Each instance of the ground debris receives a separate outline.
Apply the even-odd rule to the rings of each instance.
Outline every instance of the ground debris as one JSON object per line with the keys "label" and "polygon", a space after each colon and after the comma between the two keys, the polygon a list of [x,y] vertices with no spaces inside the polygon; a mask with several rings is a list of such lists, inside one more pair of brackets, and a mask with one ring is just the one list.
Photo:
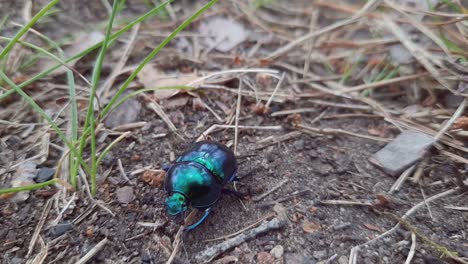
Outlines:
{"label": "ground debris", "polygon": [[386,172],[392,175],[396,175],[413,164],[424,156],[429,148],[434,142],[434,138],[426,134],[415,131],[404,131],[390,143],[371,157],[370,161],[381,168]]}
{"label": "ground debris", "polygon": [[214,17],[208,21],[201,24],[199,30],[201,34],[207,36],[204,40],[204,44],[210,49],[214,48],[219,51],[224,52],[228,52],[239,44],[243,42],[247,39],[247,32],[243,26],[239,23],[229,18],[219,17]]}
{"label": "ground debris", "polygon": [[133,187],[127,186],[117,189],[116,192],[117,199],[120,203],[125,204],[127,204],[131,202],[135,199],[135,196],[133,192]]}
{"label": "ground debris", "polygon": [[206,249],[195,256],[195,259],[199,262],[206,263],[210,261],[224,252],[232,248],[241,244],[246,241],[256,237],[271,230],[282,228],[287,223],[284,219],[276,217],[269,221],[264,223],[257,227],[239,235],[214,246]]}
{"label": "ground debris", "polygon": [[[136,121],[140,113],[142,107],[140,102],[137,99],[131,98],[128,99],[119,106],[110,112],[106,118],[104,122],[105,126],[109,128],[113,128]],[[126,95],[124,94],[122,97]]]}

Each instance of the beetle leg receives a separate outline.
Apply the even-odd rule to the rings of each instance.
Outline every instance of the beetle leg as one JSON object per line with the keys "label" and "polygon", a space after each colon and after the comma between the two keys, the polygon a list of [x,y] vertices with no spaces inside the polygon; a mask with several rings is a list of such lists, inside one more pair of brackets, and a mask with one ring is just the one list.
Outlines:
{"label": "beetle leg", "polygon": [[228,182],[236,182],[240,180],[237,175],[237,170],[236,170],[231,177]]}
{"label": "beetle leg", "polygon": [[164,164],[163,163],[162,168],[165,172],[169,171],[169,169],[173,166],[169,164]]}
{"label": "beetle leg", "polygon": [[211,211],[211,207],[206,209],[205,208],[205,212],[201,219],[196,222],[196,223],[189,226],[185,228],[185,229],[189,231],[194,229],[204,221],[208,216]]}

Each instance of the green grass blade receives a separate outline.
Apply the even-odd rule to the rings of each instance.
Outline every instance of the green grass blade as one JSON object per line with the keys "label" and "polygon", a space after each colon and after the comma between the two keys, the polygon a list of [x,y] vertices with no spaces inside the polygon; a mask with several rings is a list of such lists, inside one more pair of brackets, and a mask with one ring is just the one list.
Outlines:
{"label": "green grass blade", "polygon": [[40,183],[24,186],[17,187],[5,189],[0,189],[0,194],[13,193],[15,193],[23,191],[29,191],[39,189],[56,183],[57,181],[57,179],[51,179],[51,180]]}
{"label": "green grass blade", "polygon": [[112,10],[107,27],[105,37],[95,64],[92,75],[92,84],[88,108],[87,115],[85,120],[84,131],[81,137],[80,148],[80,155],[83,152],[87,137],[86,131],[89,125],[91,140],[91,171],[90,175],[91,179],[91,191],[92,195],[96,195],[96,180],[97,166],[96,147],[96,143],[94,111],[94,104],[96,92],[98,87],[101,74],[102,66],[104,60],[108,45],[111,34],[113,24],[117,10],[118,4],[120,0],[114,0]]}
{"label": "green grass blade", "polygon": [[212,0],[206,4],[186,20],[180,25],[165,39],[141,62],[135,70],[126,80],[122,85],[117,92],[112,98],[108,104],[106,105],[101,113],[101,118],[105,117],[106,114],[111,110],[113,105],[118,99],[126,90],[132,81],[136,78],[137,74],[141,71],[143,67],[151,61],[159,52],[163,48],[181,31],[189,25],[193,21],[218,1],[219,0]]}
{"label": "green grass blade", "polygon": [[53,7],[61,0],[53,0],[38,12],[25,26],[21,28],[18,32],[2,51],[0,53],[0,60],[1,60],[7,56],[7,55],[16,43],[33,25]]}
{"label": "green grass blade", "polygon": [[[156,7],[134,20],[112,35],[110,44],[123,34],[135,26],[135,25],[144,21],[156,14],[169,3],[173,2],[175,0],[169,0]],[[48,75],[63,65],[61,64],[57,64],[37,74],[30,79],[18,85],[19,88],[21,89],[42,78]],[[86,55],[100,47],[101,47],[103,42],[102,41],[80,53],[76,54],[64,61],[66,63],[68,63]],[[0,101],[1,101],[15,92],[14,90],[10,90],[0,96]]]}
{"label": "green grass blade", "polygon": [[[3,71],[0,71],[0,77],[20,95],[21,95],[28,104],[43,118],[49,123],[55,131],[59,137],[70,149],[74,153],[76,157],[81,157],[77,155],[78,153],[75,148],[71,143],[66,137],[66,136],[57,125],[33,99],[22,90],[10,79],[6,75]],[[86,171],[89,172],[89,168],[81,158],[81,164]]]}

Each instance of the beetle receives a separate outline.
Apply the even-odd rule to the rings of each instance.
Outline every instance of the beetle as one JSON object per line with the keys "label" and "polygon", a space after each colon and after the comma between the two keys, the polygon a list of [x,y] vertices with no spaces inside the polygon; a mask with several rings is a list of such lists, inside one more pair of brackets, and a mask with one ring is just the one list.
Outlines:
{"label": "beetle", "polygon": [[[169,215],[174,216],[184,213],[190,207],[196,208],[204,211],[204,215],[194,224],[185,228],[188,230],[192,230],[202,223],[209,215],[212,207],[220,198],[226,184],[237,180],[237,161],[234,153],[229,148],[222,144],[214,141],[199,141],[177,158],[174,164],[165,168],[167,172],[164,184],[164,188],[168,196],[165,201],[166,210]],[[235,191],[228,190],[230,193]]]}

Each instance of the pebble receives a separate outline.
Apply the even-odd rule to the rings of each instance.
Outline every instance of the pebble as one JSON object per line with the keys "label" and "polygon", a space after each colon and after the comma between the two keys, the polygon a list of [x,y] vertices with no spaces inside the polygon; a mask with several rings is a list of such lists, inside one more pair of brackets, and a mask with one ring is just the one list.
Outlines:
{"label": "pebble", "polygon": [[123,187],[122,187],[116,190],[116,193],[117,199],[120,203],[127,204],[133,201],[135,197],[133,191],[133,187],[127,186]]}
{"label": "pebble", "polygon": [[284,248],[280,245],[275,246],[272,250],[271,248],[270,254],[274,256],[277,259],[282,258],[284,253]]}
{"label": "pebble", "polygon": [[[128,99],[118,107],[110,112],[104,122],[105,126],[109,128],[113,128],[122,125],[134,122],[136,121],[140,113],[142,107],[140,102],[135,99]],[[120,100],[127,94],[123,94],[119,99]]]}
{"label": "pebble", "polygon": [[284,263],[287,264],[311,264],[316,263],[308,256],[297,253],[286,253],[284,256],[285,260]]}
{"label": "pebble", "polygon": [[312,253],[314,258],[318,260],[321,260],[327,257],[327,251],[325,250],[318,250],[320,251],[315,251]]}
{"label": "pebble", "polygon": [[58,224],[54,226],[52,226],[49,230],[49,234],[52,236],[60,236],[68,231],[73,229],[73,227],[72,223],[68,222],[64,223]]}
{"label": "pebble", "polygon": [[38,170],[36,176],[35,174],[34,180],[36,183],[40,183],[45,182],[49,180],[53,177],[55,173],[55,169],[53,168],[43,167]]}
{"label": "pebble", "polygon": [[338,259],[338,264],[348,264],[349,262],[348,257],[346,256],[340,256]]}

